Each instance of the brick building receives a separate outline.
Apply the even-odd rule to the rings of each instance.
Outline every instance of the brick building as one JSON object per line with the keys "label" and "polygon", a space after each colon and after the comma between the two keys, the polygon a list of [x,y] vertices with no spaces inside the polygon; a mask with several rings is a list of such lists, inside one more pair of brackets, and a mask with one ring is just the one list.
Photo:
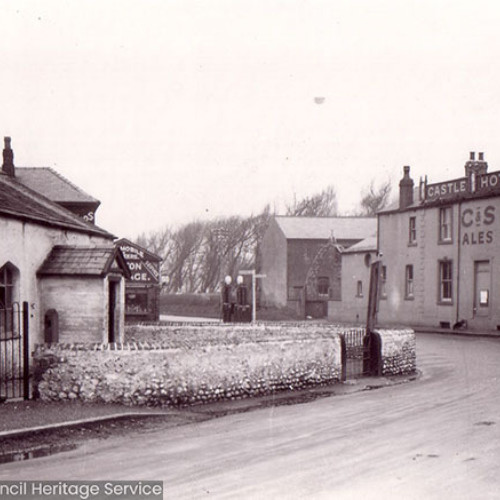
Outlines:
{"label": "brick building", "polygon": [[343,293],[343,251],[376,233],[377,218],[337,217],[308,217],[276,216],[271,221],[264,235],[261,247],[261,262],[260,271],[267,276],[261,282],[261,305],[294,308],[300,316],[323,317],[330,315],[328,301],[342,301]]}
{"label": "brick building", "polygon": [[10,138],[6,138],[3,153],[3,164],[0,173],[0,232],[2,236],[0,244],[0,308],[3,312],[0,327],[3,336],[8,323],[5,311],[11,310],[15,304],[28,302],[29,308],[30,345],[42,342],[118,341],[122,338],[124,319],[124,279],[130,275],[122,254],[113,244],[114,236],[40,193],[42,186],[38,185],[36,190],[29,187],[23,174],[18,180]]}
{"label": "brick building", "polygon": [[472,152],[470,158],[466,163],[464,176],[447,181],[431,184],[421,179],[418,186],[414,186],[409,167],[404,167],[404,176],[400,183],[399,202],[379,213],[378,246],[384,268],[383,291],[379,305],[378,322],[383,323],[396,323],[449,328],[466,326],[471,329],[500,329],[500,309],[498,305],[500,290],[500,171],[488,173],[488,165],[482,152],[477,157]]}

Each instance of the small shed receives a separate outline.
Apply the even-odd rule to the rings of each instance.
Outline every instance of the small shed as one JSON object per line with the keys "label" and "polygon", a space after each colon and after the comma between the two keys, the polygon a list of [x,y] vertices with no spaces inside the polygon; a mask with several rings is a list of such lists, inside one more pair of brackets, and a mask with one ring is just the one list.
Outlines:
{"label": "small shed", "polygon": [[45,342],[119,342],[123,340],[124,323],[123,319],[125,283],[125,278],[131,277],[121,250],[113,246],[103,247],[89,247],[57,245],[51,251],[37,272],[42,300],[42,310],[44,337]]}

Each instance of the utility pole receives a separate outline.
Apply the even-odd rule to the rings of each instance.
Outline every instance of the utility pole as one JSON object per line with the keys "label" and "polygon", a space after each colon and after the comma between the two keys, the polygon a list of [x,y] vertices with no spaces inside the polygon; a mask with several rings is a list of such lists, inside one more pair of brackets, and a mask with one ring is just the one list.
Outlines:
{"label": "utility pole", "polygon": [[256,269],[250,270],[242,270],[238,273],[241,275],[250,275],[252,278],[252,323],[255,323],[256,319],[256,279],[264,278],[267,276],[264,274],[256,274]]}

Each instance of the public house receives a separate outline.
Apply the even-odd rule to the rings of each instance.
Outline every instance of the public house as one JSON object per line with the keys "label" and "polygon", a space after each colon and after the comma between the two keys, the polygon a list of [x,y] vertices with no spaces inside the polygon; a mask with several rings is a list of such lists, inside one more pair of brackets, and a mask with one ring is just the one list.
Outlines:
{"label": "public house", "polygon": [[500,251],[500,171],[489,172],[483,153],[471,153],[463,177],[436,183],[428,183],[427,178],[421,179],[417,187],[410,176],[410,167],[404,167],[404,174],[399,186],[399,202],[378,213],[378,248],[383,270],[380,288],[378,319],[379,323],[395,323],[447,328],[466,328],[474,330],[500,330],[500,260],[498,256]]}

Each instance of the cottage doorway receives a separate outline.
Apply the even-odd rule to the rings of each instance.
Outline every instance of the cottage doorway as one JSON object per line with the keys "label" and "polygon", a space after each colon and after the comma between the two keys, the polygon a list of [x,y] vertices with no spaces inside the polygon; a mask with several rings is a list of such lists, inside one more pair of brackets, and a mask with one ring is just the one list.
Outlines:
{"label": "cottage doorway", "polygon": [[117,319],[118,305],[117,300],[118,302],[119,292],[118,294],[119,281],[109,280],[108,303],[108,343],[115,343],[118,337],[117,330],[119,326],[119,323]]}

